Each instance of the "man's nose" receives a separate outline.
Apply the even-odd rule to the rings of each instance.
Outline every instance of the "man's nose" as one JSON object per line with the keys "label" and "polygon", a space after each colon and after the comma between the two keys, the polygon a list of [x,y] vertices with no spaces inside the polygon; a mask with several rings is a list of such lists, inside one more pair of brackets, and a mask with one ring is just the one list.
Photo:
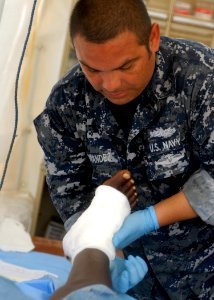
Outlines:
{"label": "man's nose", "polygon": [[121,80],[117,72],[116,71],[112,71],[110,72],[106,72],[102,74],[102,88],[107,91],[109,92],[113,92],[118,90],[119,88],[120,90]]}

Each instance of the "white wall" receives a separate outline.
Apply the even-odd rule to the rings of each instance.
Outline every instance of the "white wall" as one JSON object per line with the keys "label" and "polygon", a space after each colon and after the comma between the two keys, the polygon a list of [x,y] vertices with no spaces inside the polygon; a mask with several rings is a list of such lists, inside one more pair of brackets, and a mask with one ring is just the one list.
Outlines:
{"label": "white wall", "polygon": [[[19,106],[20,108],[18,134],[12,154],[3,188],[3,192],[24,193],[34,200],[34,215],[32,229],[34,231],[38,210],[44,174],[41,170],[43,161],[43,154],[37,141],[35,130],[33,124],[33,120],[42,110],[52,87],[60,77],[65,51],[67,45],[69,17],[74,1],[70,0],[38,0],[35,18],[22,72],[23,79],[19,87]],[[15,6],[19,1],[9,0],[5,1],[13,1]],[[18,11],[19,6],[13,8]]]}

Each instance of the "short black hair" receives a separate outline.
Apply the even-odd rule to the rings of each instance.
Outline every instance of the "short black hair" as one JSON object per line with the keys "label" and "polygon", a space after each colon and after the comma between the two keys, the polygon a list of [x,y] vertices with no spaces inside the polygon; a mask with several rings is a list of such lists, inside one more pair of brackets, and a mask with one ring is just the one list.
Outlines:
{"label": "short black hair", "polygon": [[130,31],[136,34],[140,44],[146,45],[148,46],[151,29],[151,21],[144,3],[142,0],[79,0],[74,7],[70,19],[70,34],[72,42],[77,33],[81,35],[90,42],[100,44],[105,42],[115,37],[119,34],[126,31]]}

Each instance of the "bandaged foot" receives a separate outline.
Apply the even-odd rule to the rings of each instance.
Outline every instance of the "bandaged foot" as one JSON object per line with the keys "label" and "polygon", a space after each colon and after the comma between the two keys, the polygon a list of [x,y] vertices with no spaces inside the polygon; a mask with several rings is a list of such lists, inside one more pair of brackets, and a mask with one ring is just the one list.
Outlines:
{"label": "bandaged foot", "polygon": [[69,257],[72,262],[78,253],[87,248],[95,248],[101,250],[108,256],[111,261],[115,256],[115,249],[112,242],[112,238],[115,232],[117,232],[126,217],[130,212],[130,205],[126,196],[116,189],[106,185],[101,185],[96,189],[95,196],[90,205],[66,234],[63,240],[63,247],[65,255]]}

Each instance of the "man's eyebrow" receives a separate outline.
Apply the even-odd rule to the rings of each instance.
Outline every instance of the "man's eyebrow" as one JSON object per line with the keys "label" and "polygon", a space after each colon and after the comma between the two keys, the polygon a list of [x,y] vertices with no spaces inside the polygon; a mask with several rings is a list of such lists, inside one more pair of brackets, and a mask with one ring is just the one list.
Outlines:
{"label": "man's eyebrow", "polygon": [[134,62],[140,58],[138,57],[133,57],[135,58],[128,59],[120,66],[117,68],[115,69],[119,69],[125,67],[125,66]]}
{"label": "man's eyebrow", "polygon": [[[123,63],[123,64],[119,66],[112,70],[114,70],[120,69],[131,63],[136,62],[134,61],[138,60],[139,57],[134,57],[136,58],[128,59]],[[80,64],[81,64],[86,67],[92,70],[100,72],[98,71],[101,71],[88,65],[84,61],[80,60],[79,59]]]}
{"label": "man's eyebrow", "polygon": [[80,64],[84,65],[86,67],[95,71],[100,71],[88,65],[84,62],[80,60],[79,59]]}

